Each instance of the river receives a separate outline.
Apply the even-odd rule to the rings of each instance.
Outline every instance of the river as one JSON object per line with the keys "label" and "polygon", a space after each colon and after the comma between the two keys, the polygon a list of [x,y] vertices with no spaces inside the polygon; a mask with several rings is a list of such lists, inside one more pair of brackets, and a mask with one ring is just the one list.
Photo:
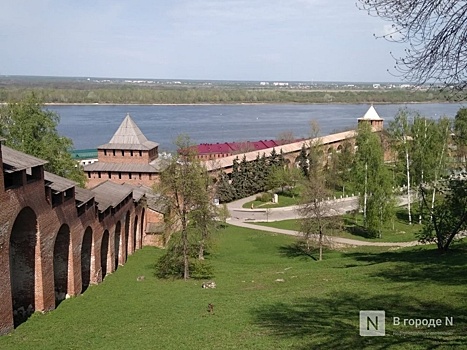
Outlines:
{"label": "river", "polygon": [[[291,131],[295,137],[307,137],[310,132],[310,120],[317,120],[323,135],[356,127],[358,118],[363,116],[369,107],[369,104],[313,104],[309,105],[293,104],[264,104],[240,105],[52,105],[46,109],[59,113],[61,119],[58,129],[61,134],[73,140],[75,149],[95,148],[108,142],[128,112],[148,139],[160,143],[160,150],[174,150],[173,142],[180,133],[188,134],[194,143],[206,143],[276,139],[281,132]],[[399,110],[406,107],[430,118],[438,118],[442,116],[453,117],[463,105],[456,103],[445,103],[443,104],[395,104],[373,105],[380,116],[385,119],[385,125],[392,120]]]}

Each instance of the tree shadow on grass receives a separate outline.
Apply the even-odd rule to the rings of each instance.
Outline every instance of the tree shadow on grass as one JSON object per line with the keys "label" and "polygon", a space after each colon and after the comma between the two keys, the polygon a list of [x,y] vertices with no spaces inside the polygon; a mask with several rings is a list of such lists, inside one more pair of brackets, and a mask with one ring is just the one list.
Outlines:
{"label": "tree shadow on grass", "polygon": [[452,250],[445,254],[440,254],[437,250],[426,247],[403,249],[396,251],[380,253],[362,253],[358,252],[350,253],[345,253],[344,255],[353,259],[358,264],[349,264],[344,267],[349,268],[365,265],[375,265],[379,264],[392,263],[390,267],[382,268],[370,275],[374,277],[381,277],[396,282],[427,281],[444,285],[467,285],[467,244],[458,243],[453,246]]}
{"label": "tree shadow on grass", "polygon": [[307,260],[311,259],[316,261],[317,259],[312,255],[312,251],[307,250],[305,242],[301,240],[298,240],[288,245],[284,245],[279,247],[279,253],[283,256],[290,258],[299,258],[302,260]]}
{"label": "tree shadow on grass", "polygon": [[344,230],[351,234],[352,235],[362,237],[368,239],[377,238],[374,234],[370,232],[362,226],[355,223],[355,220],[350,218],[344,218]]}
{"label": "tree shadow on grass", "polygon": [[[407,224],[409,223],[409,217],[408,212],[407,210],[403,211],[400,210],[396,211],[396,218],[399,222]],[[415,216],[412,212],[412,219],[413,221]]]}
{"label": "tree shadow on grass", "polygon": [[[281,302],[263,305],[251,310],[255,324],[268,331],[268,336],[286,339],[294,343],[293,349],[385,349],[424,349],[449,348],[460,347],[466,343],[467,317],[467,309],[454,308],[442,302],[431,302],[421,301],[414,297],[396,294],[370,295],[339,292],[331,296],[304,298],[298,299],[290,303]],[[385,310],[386,336],[382,337],[363,337],[359,335],[359,314],[360,310]],[[401,321],[405,319],[442,319],[443,326],[435,328],[393,325],[393,317],[399,317]],[[448,327],[444,325],[445,317],[454,317],[454,326]]]}

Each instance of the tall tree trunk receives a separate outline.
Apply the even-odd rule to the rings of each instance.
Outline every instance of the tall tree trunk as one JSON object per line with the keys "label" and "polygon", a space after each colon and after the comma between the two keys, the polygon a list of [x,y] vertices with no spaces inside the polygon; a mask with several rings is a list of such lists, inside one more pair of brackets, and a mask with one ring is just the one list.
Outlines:
{"label": "tall tree trunk", "polygon": [[[419,225],[423,224],[422,223],[422,218],[423,206],[423,202],[421,196],[419,196]],[[424,178],[424,173],[422,169],[421,176],[421,180],[420,182],[419,187],[420,189],[423,184]]]}
{"label": "tall tree trunk", "polygon": [[182,221],[182,243],[183,253],[184,269],[184,273],[183,275],[185,280],[189,279],[189,261],[188,256],[189,252],[188,243],[188,236],[187,227],[186,216],[186,212],[184,212],[184,214],[181,219]]}
{"label": "tall tree trunk", "polygon": [[368,168],[368,163],[365,163],[365,177],[364,194],[364,225],[366,228],[366,223],[367,205],[367,186]]}
{"label": "tall tree trunk", "polygon": [[408,211],[409,225],[413,224],[412,223],[411,210],[411,201],[410,182],[410,170],[409,157],[409,153],[407,147],[406,148],[406,162],[407,182],[407,187],[408,207]]}
{"label": "tall tree trunk", "polygon": [[323,251],[323,233],[321,229],[320,228],[319,237],[319,261],[323,260],[322,259]]}
{"label": "tall tree trunk", "polygon": [[203,239],[198,243],[200,243],[198,256],[198,260],[204,260],[204,239]]}

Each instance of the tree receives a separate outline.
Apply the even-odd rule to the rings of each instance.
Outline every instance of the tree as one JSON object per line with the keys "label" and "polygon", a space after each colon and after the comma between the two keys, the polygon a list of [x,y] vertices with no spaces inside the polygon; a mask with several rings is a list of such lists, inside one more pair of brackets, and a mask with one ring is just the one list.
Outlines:
{"label": "tree", "polygon": [[363,205],[364,225],[370,233],[381,235],[381,228],[385,223],[391,219],[390,215],[394,211],[390,209],[393,203],[392,198],[392,179],[390,175],[389,170],[384,163],[384,153],[379,136],[371,130],[369,123],[359,123],[356,141],[357,149],[355,157],[354,169],[356,185],[357,189],[363,194],[360,201]]}
{"label": "tree", "polygon": [[460,162],[464,165],[467,163],[467,108],[460,108],[455,117],[454,124],[455,142],[457,149],[456,151],[458,160]]}
{"label": "tree", "polygon": [[[210,179],[205,168],[197,158],[189,138],[183,134],[176,141],[176,145],[179,150],[179,154],[172,159],[165,170],[161,174],[159,183],[155,185],[156,192],[161,193],[166,202],[167,206],[173,214],[173,218],[180,230],[180,241],[175,248],[168,251],[167,254],[180,254],[183,267],[183,277],[186,281],[190,276],[190,257],[194,255],[192,242],[193,238],[190,235],[189,220],[191,219],[193,226],[198,229],[202,236],[201,240],[204,242],[211,226],[215,216],[212,212],[208,186]],[[173,262],[181,261],[174,257]]]}
{"label": "tree", "polygon": [[408,119],[408,110],[400,110],[393,121],[390,123],[388,132],[390,137],[391,146],[398,156],[398,159],[404,161],[406,178],[407,196],[407,204],[409,224],[410,226],[412,224],[411,199],[411,191],[410,162],[411,158],[410,153],[410,144],[409,140],[410,136],[410,127]]}
{"label": "tree", "polygon": [[351,167],[354,161],[354,156],[353,145],[348,141],[344,141],[341,148],[340,153],[337,153],[337,161],[336,159],[337,167],[337,174],[334,175],[338,178],[338,182],[342,187],[343,194],[345,194],[345,188],[350,184],[352,176],[352,171]]}
{"label": "tree", "polygon": [[420,83],[440,83],[446,87],[451,87],[461,90],[467,86],[467,54],[465,47],[467,40],[467,0],[453,1],[420,0],[406,1],[380,0],[359,0],[362,9],[366,10],[371,15],[379,17],[392,24],[392,32],[383,36],[388,40],[398,42],[406,43],[410,46],[406,51],[406,57],[396,58],[396,70],[408,80]]}
{"label": "tree", "polygon": [[277,141],[278,140],[280,145],[289,144],[295,142],[296,139],[294,135],[293,131],[284,131],[280,133],[279,133],[277,137]]}
{"label": "tree", "polygon": [[303,144],[298,157],[297,156],[298,165],[302,172],[305,177],[308,177],[309,173],[308,155],[307,154],[305,143],[303,143]]}
{"label": "tree", "polygon": [[218,198],[221,203],[224,203],[229,202],[235,199],[235,195],[234,190],[232,186],[229,181],[227,174],[223,172],[221,172],[218,179],[216,191]]}
{"label": "tree", "polygon": [[72,140],[58,134],[57,129],[60,119],[59,115],[53,112],[44,109],[40,100],[33,93],[23,100],[10,103],[0,108],[0,135],[6,139],[6,145],[17,150],[48,161],[44,169],[57,175],[68,178],[77,182],[83,188],[86,182],[86,178],[82,170],[72,158],[69,152],[73,146]]}
{"label": "tree", "polygon": [[[447,118],[440,118],[437,122],[417,115],[414,119],[412,129],[412,142],[413,154],[412,171],[414,175],[415,184],[419,192],[426,183],[434,183],[433,190],[432,201],[434,201],[436,182],[441,175],[445,175],[448,143],[451,126],[451,121]],[[424,210],[424,204],[421,193],[419,193],[419,224],[422,224],[422,217]]]}
{"label": "tree", "polygon": [[302,218],[300,221],[300,231],[304,236],[306,244],[307,253],[310,252],[312,242],[316,241],[319,252],[319,260],[322,260],[323,254],[323,247],[325,244],[326,232],[336,218],[329,217],[331,209],[328,202],[322,200],[328,196],[329,192],[325,185],[325,176],[321,169],[316,169],[310,173],[310,177],[305,179],[303,183],[301,197],[301,203],[299,206],[298,213]]}
{"label": "tree", "polygon": [[[425,219],[424,226],[419,235],[419,240],[424,243],[436,243],[438,251],[442,253],[447,252],[455,237],[461,232],[467,230],[467,181],[465,180],[466,172],[456,176],[452,176],[437,190],[442,194],[442,198],[438,201],[432,210],[430,219]],[[423,200],[427,203],[427,193],[422,190]],[[428,202],[425,206],[428,207]]]}
{"label": "tree", "polygon": [[207,242],[212,232],[217,229],[217,222],[218,212],[216,207],[213,203],[213,198],[208,194],[212,193],[209,187],[211,179],[206,172],[201,175],[201,186],[202,184],[201,192],[197,197],[195,206],[190,210],[190,219],[192,222],[194,228],[197,232],[199,236],[198,245],[198,259],[203,261]]}
{"label": "tree", "polygon": [[[411,223],[411,189],[412,185],[418,192],[427,183],[436,182],[439,177],[444,174],[446,165],[448,141],[451,122],[446,118],[440,118],[437,122],[422,116],[417,113],[412,114],[407,110],[400,110],[394,121],[390,124],[389,131],[392,149],[396,154],[399,162],[405,164],[406,182],[408,199],[409,223]],[[424,207],[424,203],[419,192],[419,222],[421,224]],[[436,186],[433,186],[433,201]]]}
{"label": "tree", "polygon": [[238,155],[233,161],[232,167],[231,180],[231,184],[233,191],[233,199],[243,198],[242,197],[241,188],[241,176],[239,168],[239,162]]}
{"label": "tree", "polygon": [[267,183],[270,190],[274,190],[280,187],[281,189],[281,193],[285,193],[285,187],[289,186],[294,187],[296,183],[300,180],[301,176],[300,170],[296,168],[282,167],[273,167],[269,175]]}

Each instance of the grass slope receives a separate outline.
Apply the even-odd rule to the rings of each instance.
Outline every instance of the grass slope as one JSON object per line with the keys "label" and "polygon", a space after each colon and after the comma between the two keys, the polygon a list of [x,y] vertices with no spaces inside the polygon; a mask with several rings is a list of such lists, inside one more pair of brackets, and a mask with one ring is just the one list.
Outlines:
{"label": "grass slope", "polygon": [[[100,285],[91,287],[81,296],[64,301],[56,310],[43,315],[36,314],[9,335],[0,337],[0,349],[282,349],[357,349],[368,348],[421,349],[437,346],[443,348],[460,347],[467,342],[466,267],[467,244],[456,244],[453,252],[442,257],[428,247],[386,251],[381,248],[354,248],[342,251],[325,252],[325,260],[317,262],[294,250],[294,238],[234,227],[229,227],[214,236],[214,253],[208,256],[215,269],[217,289],[201,289],[201,281],[187,281],[157,280],[153,275],[153,263],[163,252],[155,248],[147,247],[131,256],[127,263]],[[360,337],[358,332],[359,310],[386,310],[387,337]],[[394,316],[405,318],[437,318],[454,317],[454,327],[431,328],[395,327],[389,320]],[[214,315],[209,315],[207,311],[208,302],[214,304]],[[135,279],[143,274],[146,280],[139,282]],[[392,335],[401,331],[409,332],[403,335]]]}

